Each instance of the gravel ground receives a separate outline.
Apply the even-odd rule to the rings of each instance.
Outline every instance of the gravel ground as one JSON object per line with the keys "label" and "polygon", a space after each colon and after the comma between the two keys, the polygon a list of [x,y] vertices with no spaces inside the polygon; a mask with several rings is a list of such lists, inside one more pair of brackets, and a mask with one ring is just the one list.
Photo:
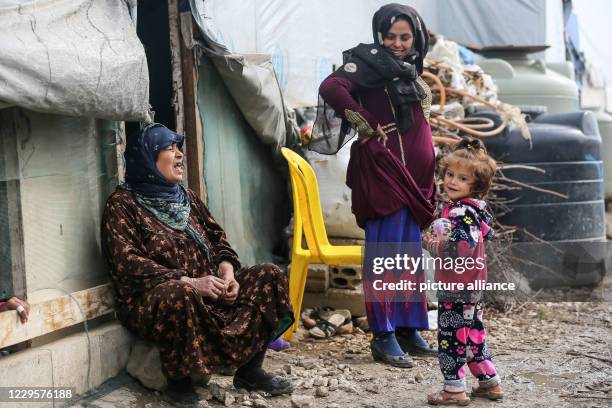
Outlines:
{"label": "gravel ground", "polygon": [[[473,400],[471,406],[526,407],[597,407],[612,406],[612,302],[593,303],[528,303],[517,306],[508,311],[490,310],[485,312],[489,343],[503,382],[505,397],[503,401],[494,403],[483,400]],[[210,406],[327,407],[389,407],[426,406],[426,394],[441,389],[441,377],[436,357],[415,357],[416,367],[409,369],[399,369],[373,362],[369,352],[369,335],[358,330],[354,333],[318,341],[308,338],[295,342],[289,350],[269,353],[265,368],[291,378],[296,386],[293,396],[271,397],[244,393],[231,387],[231,377],[215,376],[207,388],[200,388],[199,392],[207,399]],[[145,389],[127,375],[122,375],[106,383],[92,394],[70,406],[107,407],[155,407],[172,406],[161,400],[159,394]],[[427,340],[434,341],[435,331],[423,333]],[[477,384],[473,378],[468,378],[469,386]]]}
{"label": "gravel ground", "polygon": [[[612,273],[608,273],[605,282],[590,292],[603,301],[588,303],[523,303],[504,310],[490,308],[484,313],[489,345],[503,383],[505,395],[503,401],[491,402],[479,399],[473,400],[470,406],[523,407],[612,407],[612,301]],[[409,369],[398,369],[374,362],[369,353],[369,334],[356,329],[354,333],[316,341],[310,338],[294,341],[291,348],[282,352],[269,352],[265,365],[267,369],[290,378],[297,388],[292,396],[273,397],[245,393],[233,388],[230,377],[214,376],[207,388],[197,389],[210,406],[252,407],[414,407],[427,406],[426,395],[441,388],[441,377],[436,357],[415,357],[416,367]],[[147,390],[125,373],[110,380],[87,396],[68,406],[105,408],[118,407],[171,407],[158,393]],[[612,212],[607,212],[608,238],[612,238]],[[435,342],[435,331],[422,333],[429,342]],[[476,384],[476,379],[468,378],[468,388]]]}

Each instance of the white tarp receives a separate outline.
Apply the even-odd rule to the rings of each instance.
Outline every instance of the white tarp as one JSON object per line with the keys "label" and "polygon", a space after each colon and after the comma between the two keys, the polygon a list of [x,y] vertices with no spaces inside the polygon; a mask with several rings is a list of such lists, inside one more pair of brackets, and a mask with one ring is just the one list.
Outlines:
{"label": "white tarp", "polygon": [[5,107],[15,105],[36,111],[73,116],[93,117],[114,120],[143,120],[147,119],[149,82],[147,64],[144,49],[137,36],[130,11],[135,12],[135,0],[0,0],[0,104]]}
{"label": "white tarp", "polygon": [[586,105],[595,106],[599,103],[601,108],[605,108],[608,112],[612,112],[612,49],[609,44],[612,37],[612,2],[608,0],[573,0],[572,5],[578,19],[580,42],[580,48],[585,54],[586,59],[592,66],[593,71],[588,74],[592,77],[587,79],[590,92],[600,91],[602,95],[597,95]]}
{"label": "white tarp", "polygon": [[269,54],[261,53],[252,54],[246,53],[233,53],[223,44],[219,42],[214,33],[210,29],[210,20],[206,14],[204,0],[190,0],[191,11],[202,36],[202,41],[198,40],[192,45],[211,59],[237,105],[247,121],[263,143],[273,146],[277,153],[282,146],[295,144],[299,135],[299,129],[288,109],[282,92]]}
{"label": "white tarp", "polygon": [[[382,0],[336,0],[332,1],[268,0],[247,1],[239,0],[206,0],[204,2],[206,19],[205,23],[216,39],[225,45],[233,53],[263,53],[272,55],[272,61],[281,88],[288,104],[294,108],[316,105],[318,86],[322,80],[332,72],[333,65],[342,63],[342,51],[352,47],[361,42],[372,42],[371,19],[374,12],[381,6],[390,2]],[[422,12],[424,19],[433,18],[432,11],[436,7],[427,0],[418,0],[407,2]]]}
{"label": "white tarp", "polygon": [[[263,53],[272,54],[272,60],[282,90],[289,104],[294,108],[316,105],[318,87],[321,81],[332,72],[333,66],[342,64],[342,51],[352,47],[361,42],[372,42],[371,19],[375,11],[390,0],[313,0],[306,2],[299,0],[205,0],[203,14],[207,17],[205,24],[217,40],[225,45],[232,53]],[[418,9],[429,29],[451,39],[482,46],[493,45],[532,45],[545,44],[552,46],[546,53],[546,60],[558,62],[564,59],[562,7],[562,0],[518,0],[500,1],[482,0],[412,0],[400,2]]]}
{"label": "white tarp", "polygon": [[327,234],[332,237],[337,237],[357,239],[365,239],[364,230],[358,227],[351,209],[351,191],[345,184],[347,168],[350,155],[350,143],[348,143],[334,155],[324,155],[311,151],[306,151],[306,156],[314,170],[319,181],[319,190],[320,198]]}

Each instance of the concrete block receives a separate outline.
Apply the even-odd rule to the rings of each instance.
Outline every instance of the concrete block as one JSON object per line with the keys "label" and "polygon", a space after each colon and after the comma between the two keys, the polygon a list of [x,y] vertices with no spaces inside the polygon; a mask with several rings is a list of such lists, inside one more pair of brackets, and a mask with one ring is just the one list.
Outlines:
{"label": "concrete block", "polygon": [[159,350],[155,344],[141,340],[137,340],[132,347],[126,369],[129,374],[141,382],[145,387],[159,391],[164,390],[167,386],[167,380],[162,371]]}
{"label": "concrete block", "polygon": [[358,285],[355,290],[345,289],[329,288],[326,293],[305,293],[302,308],[313,307],[331,306],[335,309],[349,309],[352,316],[364,316],[366,313],[362,285]]}
{"label": "concrete block", "polygon": [[113,377],[126,367],[131,347],[137,338],[133,335],[122,326],[115,324],[100,328],[99,334],[96,338],[99,344],[96,348],[99,352],[98,358],[100,362],[99,371],[95,372],[92,381],[96,386]]}
{"label": "concrete block", "polygon": [[[0,376],[0,387],[71,387],[77,395],[88,391],[115,376],[124,368],[127,361],[126,353],[133,339],[129,332],[117,322],[113,321],[102,325],[86,333],[82,332],[4,357],[0,359],[0,372],[11,374]],[[0,403],[0,407],[22,407],[36,408],[53,406],[53,402],[29,402],[21,405]]]}
{"label": "concrete block", "polygon": [[68,384],[76,389],[76,394],[81,394],[98,385],[92,383],[93,376],[98,377],[100,362],[96,355],[98,355],[96,344],[93,338],[95,334],[89,331],[89,342],[85,333],[75,334],[49,344],[53,344],[53,375],[55,383],[59,386],[64,386]]}
{"label": "concrete block", "polygon": [[344,265],[336,266],[332,265],[329,269],[330,273],[330,287],[342,289],[346,289],[355,290],[362,282],[362,265]]}
{"label": "concrete block", "polygon": [[16,387],[39,386],[52,386],[52,379],[50,375],[52,368],[52,354],[51,350],[38,348],[36,349],[30,349],[26,350],[0,358],[0,372],[4,373],[0,378],[0,387]]}
{"label": "concrete block", "polygon": [[308,266],[307,280],[306,281],[305,292],[320,293],[326,292],[330,285],[330,269],[328,265],[322,264],[312,264]]}

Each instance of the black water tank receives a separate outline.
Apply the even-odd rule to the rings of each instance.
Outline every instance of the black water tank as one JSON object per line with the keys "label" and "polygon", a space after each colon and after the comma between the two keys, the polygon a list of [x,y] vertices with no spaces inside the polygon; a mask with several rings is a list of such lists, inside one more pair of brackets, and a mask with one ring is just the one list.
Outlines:
{"label": "black water tank", "polygon": [[[522,264],[518,269],[527,275],[533,288],[567,285],[576,286],[595,284],[601,281],[606,271],[607,250],[606,245],[603,167],[601,159],[601,141],[595,116],[590,112],[540,114],[529,125],[532,141],[532,146],[522,138],[520,130],[504,131],[500,136],[483,138],[489,152],[495,159],[506,164],[518,164],[540,168],[544,173],[519,168],[503,170],[504,175],[511,179],[537,187],[558,192],[567,195],[567,199],[542,192],[527,189],[499,191],[498,195],[512,201],[508,206],[510,211],[498,219],[504,224],[524,228],[532,234],[552,244],[519,243],[533,240],[526,234],[516,233],[515,253]],[[499,123],[499,118],[494,112],[477,112],[476,116],[489,116]]]}

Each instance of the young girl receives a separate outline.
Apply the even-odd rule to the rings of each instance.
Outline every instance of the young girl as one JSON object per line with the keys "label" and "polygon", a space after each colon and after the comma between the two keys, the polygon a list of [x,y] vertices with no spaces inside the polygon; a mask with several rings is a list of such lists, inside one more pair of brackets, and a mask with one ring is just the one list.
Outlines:
{"label": "young girl", "polygon": [[[478,388],[472,389],[471,395],[488,398],[494,400],[502,398],[503,394],[498,376],[485,340],[486,334],[482,318],[483,310],[480,290],[469,290],[468,284],[486,280],[487,272],[484,241],[493,237],[492,219],[483,200],[491,185],[496,169],[496,163],[487,153],[481,140],[466,137],[455,146],[452,152],[441,160],[440,169],[445,193],[449,200],[444,206],[441,213],[442,220],[436,220],[433,224],[446,224],[448,232],[447,237],[433,232],[425,234],[424,245],[436,262],[435,281],[456,285],[445,287],[438,291],[438,358],[444,378],[443,391],[428,395],[428,402],[433,405],[468,405],[470,400],[466,395],[466,365],[479,382]],[[457,285],[464,284],[464,290],[458,290]],[[447,262],[449,258],[454,261],[450,267]],[[434,231],[438,232],[441,226],[437,225]]]}

